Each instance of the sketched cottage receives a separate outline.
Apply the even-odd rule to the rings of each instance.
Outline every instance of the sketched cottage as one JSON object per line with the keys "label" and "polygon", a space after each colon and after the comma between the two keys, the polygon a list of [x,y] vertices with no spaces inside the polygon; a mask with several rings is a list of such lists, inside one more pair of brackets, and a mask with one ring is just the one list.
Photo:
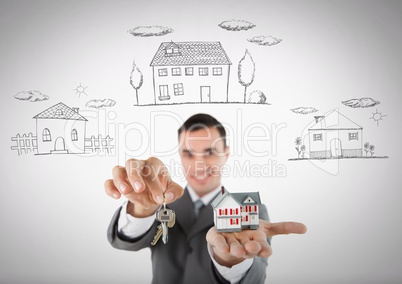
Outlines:
{"label": "sketched cottage", "polygon": [[226,53],[219,42],[165,42],[160,45],[150,65],[153,69],[154,104],[192,103],[228,102],[228,89],[230,69],[231,63]]}
{"label": "sketched cottage", "polygon": [[316,122],[312,127],[308,129],[310,150],[310,158],[330,158],[353,157],[362,157],[362,134],[363,128],[335,110],[324,116],[315,116]]}
{"label": "sketched cottage", "polygon": [[78,113],[78,108],[71,108],[60,102],[35,116],[36,122],[37,150],[37,154],[68,153],[85,153],[85,132],[87,119]]}

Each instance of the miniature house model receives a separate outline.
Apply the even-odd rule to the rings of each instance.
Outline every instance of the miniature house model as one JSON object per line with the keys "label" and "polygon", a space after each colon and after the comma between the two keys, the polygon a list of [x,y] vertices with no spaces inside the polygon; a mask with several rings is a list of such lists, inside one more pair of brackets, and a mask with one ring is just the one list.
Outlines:
{"label": "miniature house model", "polygon": [[310,128],[308,129],[310,150],[310,158],[329,158],[352,157],[361,157],[363,150],[362,136],[363,128],[335,110],[324,116],[315,116],[316,123]]}
{"label": "miniature house model", "polygon": [[215,226],[218,232],[231,232],[240,231],[244,229],[258,229],[259,225],[259,205],[261,204],[260,199],[259,192],[230,193],[222,187],[222,189],[218,196],[211,202],[214,212],[214,218]]}
{"label": "miniature house model", "polygon": [[219,42],[165,42],[160,45],[150,65],[153,70],[154,104],[191,103],[228,102],[228,89],[230,69],[231,62],[226,53]]}
{"label": "miniature house model", "polygon": [[37,150],[37,154],[73,153],[85,153],[85,132],[87,119],[78,113],[78,108],[70,108],[61,102],[47,109],[35,116],[36,122]]}

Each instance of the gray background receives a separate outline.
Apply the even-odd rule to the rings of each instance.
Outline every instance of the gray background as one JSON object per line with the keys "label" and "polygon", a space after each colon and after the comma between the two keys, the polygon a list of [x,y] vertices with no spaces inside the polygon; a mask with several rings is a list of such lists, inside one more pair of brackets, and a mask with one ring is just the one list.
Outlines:
{"label": "gray background", "polygon": [[[103,191],[104,180],[110,177],[112,167],[130,156],[142,158],[157,154],[171,167],[173,177],[184,185],[184,180],[175,169],[179,157],[175,153],[176,130],[182,121],[196,112],[209,112],[231,128],[229,140],[232,150],[228,165],[233,168],[235,164],[276,165],[269,176],[250,174],[224,177],[224,184],[233,191],[259,190],[273,221],[296,220],[308,225],[308,233],[300,236],[280,236],[273,239],[273,255],[269,261],[266,283],[398,283],[402,281],[400,236],[401,196],[400,160],[401,82],[401,1],[207,1],[185,1],[0,1],[1,66],[1,172],[2,182],[0,205],[0,283],[149,283],[151,279],[150,251],[146,250],[135,253],[111,249],[106,239],[106,229],[113,212],[123,201],[111,200]],[[237,64],[247,47],[256,62],[256,78],[249,90],[262,90],[272,105],[197,105],[134,107],[135,94],[128,81],[133,59],[144,73],[144,85],[139,91],[140,97],[153,96],[150,62],[160,43],[170,41],[220,41],[233,62],[230,89],[232,98],[241,98],[243,90],[236,78]],[[78,107],[88,119],[88,135],[106,133],[116,138],[116,153],[108,156],[58,155],[36,156],[32,154],[20,155],[11,150],[11,136],[35,131],[34,115],[59,102]],[[368,141],[376,146],[375,155],[387,155],[390,159],[355,159],[319,162],[287,160],[295,157],[294,141],[312,121],[312,115],[295,114],[288,109],[309,105],[318,109],[321,115],[335,108],[364,128],[364,142]],[[176,32],[162,37],[135,38],[126,31],[140,25],[161,25],[173,28]],[[228,19],[244,19],[257,24],[252,30],[235,33],[222,30],[216,25]],[[16,100],[13,96],[19,91],[37,90],[50,96],[50,100],[34,103]],[[341,101],[368,96],[382,103],[372,108],[353,109],[342,105]],[[115,107],[97,112],[84,106],[89,99],[110,98],[117,102]],[[258,35],[269,35],[283,39],[279,45],[263,48],[245,40]],[[245,143],[244,134],[251,127],[250,136],[272,135],[269,140]],[[377,109],[385,116],[378,126],[370,118]],[[75,88],[82,84],[87,95],[77,96]],[[274,131],[275,126],[283,125],[279,131]],[[255,154],[269,150],[267,155]]]}

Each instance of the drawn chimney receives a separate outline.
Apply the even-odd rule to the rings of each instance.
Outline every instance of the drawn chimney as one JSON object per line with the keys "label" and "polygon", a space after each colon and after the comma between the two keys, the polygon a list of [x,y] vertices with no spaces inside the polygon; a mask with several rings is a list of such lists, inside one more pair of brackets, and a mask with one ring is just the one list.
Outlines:
{"label": "drawn chimney", "polygon": [[316,123],[317,123],[323,119],[325,117],[323,116],[314,116]]}
{"label": "drawn chimney", "polygon": [[79,108],[77,107],[72,107],[72,109],[75,113],[79,113]]}

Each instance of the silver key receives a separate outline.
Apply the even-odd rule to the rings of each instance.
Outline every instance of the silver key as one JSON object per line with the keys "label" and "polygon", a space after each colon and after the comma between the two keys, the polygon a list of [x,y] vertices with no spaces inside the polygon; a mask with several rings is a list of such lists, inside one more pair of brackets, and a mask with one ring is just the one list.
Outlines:
{"label": "silver key", "polygon": [[[173,210],[169,209],[166,208],[166,202],[164,201],[163,207],[157,212],[156,219],[157,220],[162,223],[160,225],[162,229],[162,240],[165,245],[168,241],[168,227],[173,227],[175,222],[175,214]],[[157,236],[158,235],[154,236],[157,237]],[[159,228],[158,231],[160,230]]]}
{"label": "silver key", "polygon": [[162,225],[158,225],[157,227],[157,231],[152,242],[151,243],[152,246],[154,246],[158,241],[162,235],[163,232]]}

